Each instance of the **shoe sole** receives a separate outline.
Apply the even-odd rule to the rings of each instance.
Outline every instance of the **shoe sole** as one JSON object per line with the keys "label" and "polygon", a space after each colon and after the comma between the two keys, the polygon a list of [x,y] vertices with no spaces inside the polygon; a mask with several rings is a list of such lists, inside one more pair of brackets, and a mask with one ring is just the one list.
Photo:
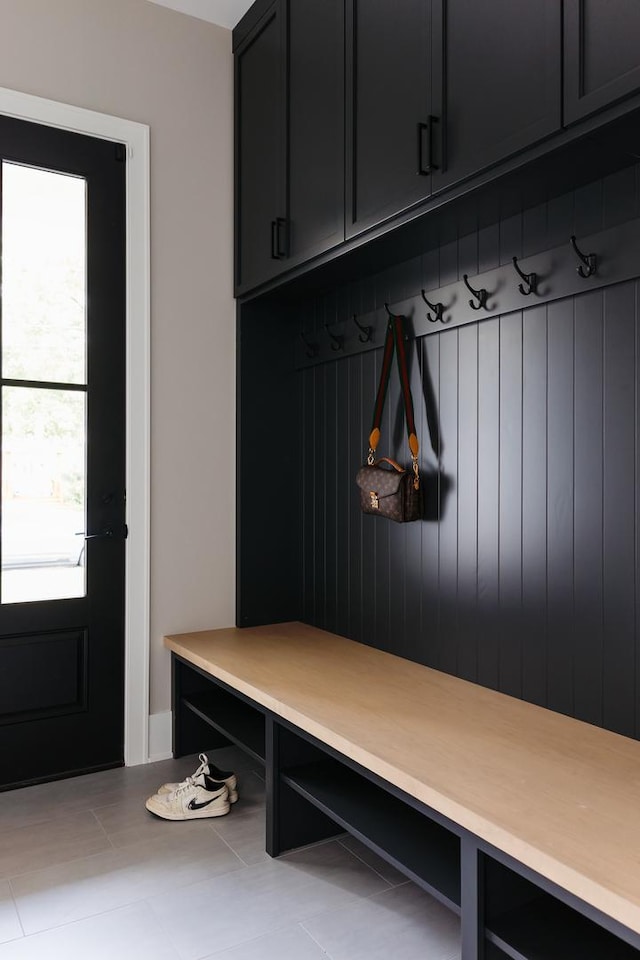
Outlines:
{"label": "shoe sole", "polygon": [[[238,790],[235,788],[230,788],[227,782],[223,781],[227,785],[228,791],[228,799],[231,804],[233,804],[237,802],[239,798]],[[168,794],[176,789],[177,784],[171,786],[164,783],[158,790],[156,795],[162,796]]]}
{"label": "shoe sole", "polygon": [[191,811],[187,814],[176,812],[168,811],[161,808],[155,808],[152,802],[153,798],[149,798],[145,803],[146,808],[149,812],[162,819],[174,821],[179,821],[217,817],[223,816],[229,813],[230,809],[230,803],[226,800],[220,803],[213,803],[202,809]]}

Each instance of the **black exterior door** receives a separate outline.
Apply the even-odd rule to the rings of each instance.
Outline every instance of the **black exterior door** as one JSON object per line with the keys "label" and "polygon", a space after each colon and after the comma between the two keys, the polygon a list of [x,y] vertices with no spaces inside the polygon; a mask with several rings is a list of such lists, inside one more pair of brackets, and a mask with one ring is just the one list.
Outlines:
{"label": "black exterior door", "polygon": [[280,261],[287,255],[287,231],[285,201],[286,178],[284,145],[285,95],[285,63],[284,58],[285,20],[280,2],[276,2],[237,50],[235,60],[236,176],[236,287],[239,291],[260,284],[278,273],[281,268]]}
{"label": "black exterior door", "polygon": [[116,144],[0,116],[0,208],[2,245],[1,360],[2,484],[0,554],[0,788],[123,764],[124,742],[125,346],[125,161],[123,149]]}
{"label": "black exterior door", "polygon": [[561,119],[561,10],[557,0],[538,0],[534,3],[515,3],[511,0],[445,0],[445,115],[444,130],[447,164],[433,174],[434,190],[438,190],[502,160],[560,129]]}
{"label": "black exterior door", "polygon": [[348,237],[367,229],[431,195],[431,171],[441,163],[442,4],[440,0],[399,0],[392,4],[385,0],[347,0],[347,72],[349,86],[347,104],[347,202],[346,233]]}
{"label": "black exterior door", "polygon": [[601,109],[626,96],[640,91],[640,5],[634,0],[564,0],[564,52],[565,122],[570,123]]}

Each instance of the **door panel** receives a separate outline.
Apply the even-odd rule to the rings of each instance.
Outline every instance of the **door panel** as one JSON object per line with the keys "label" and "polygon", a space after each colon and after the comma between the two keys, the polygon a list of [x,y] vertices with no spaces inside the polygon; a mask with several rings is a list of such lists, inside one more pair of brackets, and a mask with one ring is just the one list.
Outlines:
{"label": "door panel", "polygon": [[288,108],[289,118],[289,212],[289,256],[285,262],[287,267],[316,255],[344,240],[344,0],[290,0],[288,30],[289,52]]}
{"label": "door panel", "polygon": [[238,288],[247,288],[263,282],[276,274],[280,268],[278,258],[286,253],[284,230],[285,225],[284,110],[283,19],[280,2],[276,2],[270,11],[238,51],[235,59],[236,121],[236,284]]}
{"label": "door panel", "polygon": [[447,167],[434,173],[433,182],[434,190],[441,189],[503,159],[560,129],[561,117],[561,10],[557,0],[538,0],[533,4],[515,3],[511,0],[445,0],[446,83],[445,129]]}
{"label": "door panel", "polygon": [[[87,633],[84,629],[37,636],[4,637],[0,642],[0,657],[4,669],[0,677],[0,695],[5,723],[11,718],[40,720],[55,716],[62,712],[69,713],[86,709],[87,695],[86,672],[87,646]],[[38,662],[39,670],[34,672],[32,668],[34,661]]]}
{"label": "door panel", "polygon": [[601,109],[626,96],[640,91],[640,4],[635,0],[564,0],[564,50],[565,122],[570,123]]}
{"label": "door panel", "polygon": [[[434,75],[437,71],[437,59],[432,56],[432,0],[396,0],[391,17],[388,0],[347,0],[347,61],[350,86],[348,97],[347,214],[346,234],[351,236],[430,196],[431,176],[427,173],[420,174],[418,168],[427,169],[430,149],[427,130],[430,118],[440,110],[433,97]],[[440,133],[436,128],[431,134],[437,139]],[[433,7],[438,8],[438,0],[434,0]]]}
{"label": "door panel", "polygon": [[115,144],[7,118],[0,118],[0,235],[2,239],[1,362],[0,421],[2,425],[2,457],[0,623],[0,788],[123,763],[124,718],[125,356],[125,167],[122,150]]}

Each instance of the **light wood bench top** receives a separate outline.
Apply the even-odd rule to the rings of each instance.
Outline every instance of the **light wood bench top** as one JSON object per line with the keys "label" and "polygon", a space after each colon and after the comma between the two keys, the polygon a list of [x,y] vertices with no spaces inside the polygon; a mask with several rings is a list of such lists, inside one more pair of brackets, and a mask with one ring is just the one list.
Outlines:
{"label": "light wood bench top", "polygon": [[640,934],[640,743],[630,739],[300,623],[289,623],[266,627],[225,629],[165,637],[165,645],[172,651],[357,762]]}

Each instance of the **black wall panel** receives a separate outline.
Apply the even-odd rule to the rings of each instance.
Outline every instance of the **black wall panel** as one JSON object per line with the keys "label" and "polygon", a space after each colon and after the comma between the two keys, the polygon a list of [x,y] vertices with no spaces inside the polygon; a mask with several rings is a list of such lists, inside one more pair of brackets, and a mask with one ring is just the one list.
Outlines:
{"label": "black wall panel", "polygon": [[[638,634],[640,417],[638,394],[640,281],[631,281],[542,305],[525,301],[523,310],[450,330],[445,327],[411,344],[411,376],[426,492],[426,518],[420,523],[398,525],[360,514],[354,476],[364,459],[381,358],[380,349],[344,357],[296,373],[296,391],[302,421],[300,610],[305,621],[505,692],[639,738],[640,651]],[[296,306],[295,327],[326,336],[325,324],[414,295],[422,287],[434,287],[564,243],[572,233],[587,233],[638,216],[638,168],[633,168],[459,238],[448,236],[402,265],[353,282]],[[387,402],[379,452],[408,462],[398,383],[394,381]]]}

